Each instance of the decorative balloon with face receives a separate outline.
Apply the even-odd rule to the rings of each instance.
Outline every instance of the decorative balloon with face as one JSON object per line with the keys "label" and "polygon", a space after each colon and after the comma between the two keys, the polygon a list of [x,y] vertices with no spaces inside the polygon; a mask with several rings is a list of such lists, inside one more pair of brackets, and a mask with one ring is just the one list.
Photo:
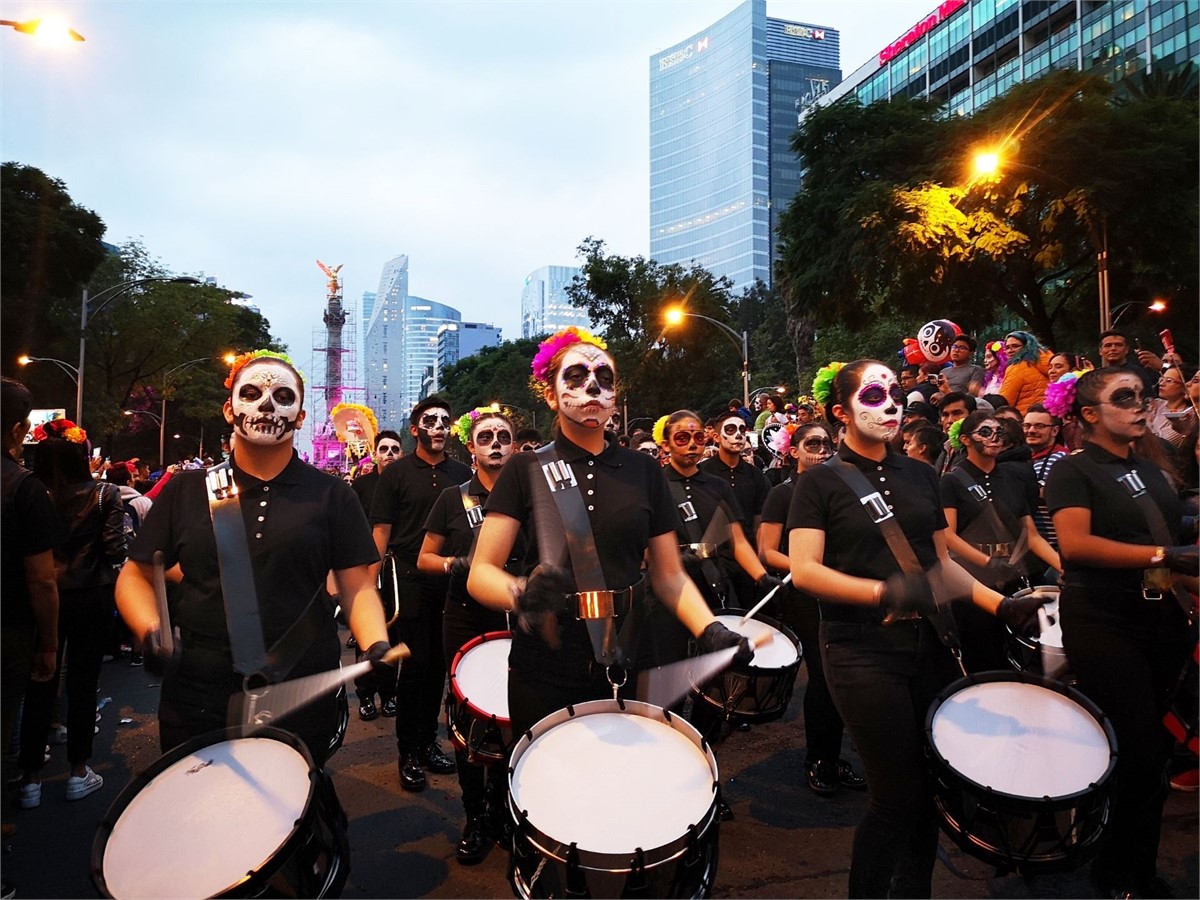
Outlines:
{"label": "decorative balloon with face", "polygon": [[920,350],[926,361],[936,363],[945,362],[949,357],[950,349],[955,338],[962,333],[960,328],[954,323],[947,320],[933,320],[923,325],[918,332],[917,340]]}
{"label": "decorative balloon with face", "polygon": [[593,344],[578,342],[568,346],[562,357],[554,382],[548,390],[547,400],[551,407],[567,420],[585,428],[603,428],[616,408],[615,369],[612,357],[604,350]]}
{"label": "decorative balloon with face", "polygon": [[849,424],[868,439],[881,442],[891,441],[900,430],[905,404],[905,394],[891,369],[878,362],[871,362],[863,369],[858,387],[843,407],[850,419]]}
{"label": "decorative balloon with face", "polygon": [[905,338],[903,342],[903,348],[898,354],[903,361],[904,365],[921,365],[929,361],[925,356],[916,338]]}
{"label": "decorative balloon with face", "polygon": [[303,399],[303,384],[297,371],[281,359],[268,356],[260,356],[243,365],[234,377],[230,397],[224,404],[225,417],[239,439],[260,446],[272,446],[289,442],[304,420]]}

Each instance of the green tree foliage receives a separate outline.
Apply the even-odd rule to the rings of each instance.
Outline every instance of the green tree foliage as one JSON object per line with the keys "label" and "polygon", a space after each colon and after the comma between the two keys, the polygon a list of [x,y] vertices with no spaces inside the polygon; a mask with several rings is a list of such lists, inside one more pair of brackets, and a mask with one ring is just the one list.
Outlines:
{"label": "green tree foliage", "polygon": [[[1197,109],[1194,101],[1147,92],[1114,104],[1108,81],[1077,72],[1055,72],[1016,87],[970,118],[946,118],[932,101],[899,100],[864,107],[848,101],[814,111],[803,123],[792,144],[809,166],[804,186],[782,219],[778,284],[789,305],[789,330],[799,335],[798,364],[804,369],[806,332],[836,323],[855,329],[882,315],[923,319],[947,317],[973,332],[1006,315],[1026,324],[1048,342],[1090,349],[1097,330],[1096,252],[1107,241],[1112,305],[1162,296],[1172,302],[1173,326],[1190,335],[1196,332],[1197,250]],[[983,147],[999,148],[1000,168],[993,177],[972,176],[971,156]]]}
{"label": "green tree foliage", "polygon": [[543,399],[534,395],[530,387],[530,364],[537,350],[538,339],[519,339],[483,348],[479,353],[462,359],[442,372],[440,380],[446,386],[437,393],[450,402],[452,410],[456,416],[472,409],[496,402],[513,409],[516,428],[537,426],[547,437],[551,414]]}

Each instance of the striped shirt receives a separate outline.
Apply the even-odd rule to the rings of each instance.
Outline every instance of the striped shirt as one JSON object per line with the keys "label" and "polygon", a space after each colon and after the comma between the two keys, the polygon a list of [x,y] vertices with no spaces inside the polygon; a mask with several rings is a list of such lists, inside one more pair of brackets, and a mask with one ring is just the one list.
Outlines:
{"label": "striped shirt", "polygon": [[1068,451],[1060,444],[1055,444],[1046,455],[1033,458],[1031,462],[1035,475],[1040,487],[1038,504],[1033,513],[1033,519],[1038,532],[1057,552],[1058,548],[1056,531],[1050,514],[1046,506],[1044,498],[1044,489],[1047,478],[1055,463],[1060,459],[1068,455]]}

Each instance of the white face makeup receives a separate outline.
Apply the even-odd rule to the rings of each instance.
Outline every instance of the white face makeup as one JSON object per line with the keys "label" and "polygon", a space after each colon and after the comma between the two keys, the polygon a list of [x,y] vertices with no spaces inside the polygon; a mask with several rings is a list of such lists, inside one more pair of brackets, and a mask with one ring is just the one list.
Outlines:
{"label": "white face makeup", "polygon": [[747,445],[747,426],[745,420],[740,415],[732,414],[722,420],[717,427],[718,440],[719,448],[729,454],[740,455]]}
{"label": "white face makeup", "polygon": [[864,368],[859,386],[847,405],[851,416],[851,424],[865,437],[874,441],[885,442],[893,439],[901,426],[905,395],[892,371],[881,364],[873,363]]}
{"label": "white face makeup", "polygon": [[416,422],[411,423],[411,428],[420,446],[428,453],[437,454],[443,452],[448,437],[451,420],[449,410],[441,407],[431,407],[426,409],[421,413]]}
{"label": "white face makeup", "polygon": [[1131,373],[1123,373],[1110,379],[1104,386],[1099,404],[1091,408],[1097,413],[1097,425],[1117,439],[1133,440],[1142,436],[1147,430],[1149,397],[1145,395],[1144,387],[1139,377]]}
{"label": "white face makeup", "polygon": [[297,430],[303,419],[302,401],[303,389],[297,374],[283,362],[269,359],[248,364],[239,373],[234,384],[230,402],[231,423],[240,439],[262,446],[270,446],[291,442],[293,433]]}
{"label": "white face makeup", "polygon": [[553,388],[559,412],[567,419],[586,428],[602,428],[612,415],[616,407],[615,370],[612,358],[604,351],[592,344],[578,343],[570,346],[564,354]]}
{"label": "white face makeup", "polygon": [[1006,448],[1006,439],[1005,432],[996,419],[988,419],[978,425],[970,435],[963,436],[962,440],[969,449],[973,449],[981,456],[989,458],[996,458]]}
{"label": "white face makeup", "polygon": [[792,455],[806,468],[822,464],[831,457],[833,452],[833,444],[831,440],[823,430],[811,429],[805,432],[802,438],[797,434],[793,435]]}
{"label": "white face makeup", "polygon": [[375,454],[376,464],[381,472],[386,466],[400,458],[403,454],[402,448],[399,442],[391,438],[383,438],[378,443]]}
{"label": "white face makeup", "polygon": [[502,418],[487,417],[477,420],[472,429],[472,439],[467,448],[474,456],[477,468],[498,471],[507,461],[514,451],[513,432],[508,422]]}

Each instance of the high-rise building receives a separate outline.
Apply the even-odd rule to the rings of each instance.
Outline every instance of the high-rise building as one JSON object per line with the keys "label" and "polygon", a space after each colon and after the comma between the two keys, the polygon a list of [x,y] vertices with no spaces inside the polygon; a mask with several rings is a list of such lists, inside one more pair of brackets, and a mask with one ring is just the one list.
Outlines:
{"label": "high-rise building", "polygon": [[838,30],[766,17],[766,0],[748,0],[711,26],[650,58],[650,257],[661,263],[696,264],[733,280],[735,291],[751,286],[757,278],[770,285],[777,218],[800,186],[800,166],[788,143],[803,109],[841,81]]}
{"label": "high-rise building", "polygon": [[430,393],[435,393],[444,386],[443,373],[446,368],[455,364],[461,360],[474,355],[487,346],[498,346],[502,340],[501,329],[491,324],[468,322],[444,324],[437,329],[437,341],[436,364],[433,371]]}
{"label": "high-rise building", "polygon": [[462,320],[459,311],[443,304],[408,294],[408,256],[400,255],[385,263],[364,342],[364,359],[366,402],[375,412],[381,427],[399,428],[405,424],[409,412],[422,395],[422,380],[426,369],[436,364],[438,326]]}
{"label": "high-rise building", "polygon": [[522,293],[521,309],[522,315],[522,338],[528,338],[551,333],[572,325],[590,330],[591,326],[586,310],[574,306],[565,290],[582,271],[577,267],[549,265],[539,268],[526,277]]}

